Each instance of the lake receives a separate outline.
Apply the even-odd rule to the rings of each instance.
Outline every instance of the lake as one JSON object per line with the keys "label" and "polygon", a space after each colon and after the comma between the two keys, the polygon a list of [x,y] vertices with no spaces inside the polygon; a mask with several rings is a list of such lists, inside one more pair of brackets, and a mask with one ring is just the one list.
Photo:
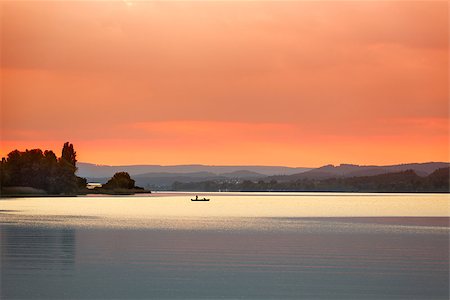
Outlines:
{"label": "lake", "polygon": [[0,298],[77,299],[202,299],[443,299],[449,299],[449,235],[450,197],[444,194],[371,194],[339,193],[202,193],[198,196],[210,198],[210,202],[191,202],[196,194],[188,193],[160,193],[148,195],[130,196],[103,196],[28,198],[0,198],[0,251],[1,273]]}

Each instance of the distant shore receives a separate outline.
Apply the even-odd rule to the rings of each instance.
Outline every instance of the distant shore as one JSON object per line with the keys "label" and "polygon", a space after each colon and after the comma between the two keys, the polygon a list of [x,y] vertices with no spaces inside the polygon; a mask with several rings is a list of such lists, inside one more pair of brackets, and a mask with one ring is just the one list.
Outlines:
{"label": "distant shore", "polygon": [[359,194],[380,194],[378,195],[388,194],[448,194],[448,191],[408,191],[404,192],[390,191],[335,191],[331,190],[311,191],[276,191],[272,190],[262,191],[213,191],[209,192],[201,191],[176,191],[164,190],[156,191],[137,189],[128,190],[124,189],[111,190],[101,189],[83,191],[75,194],[49,194],[42,190],[26,187],[8,187],[0,190],[0,198],[26,198],[31,197],[35,198],[44,197],[73,197],[94,195],[115,196],[130,196],[142,194],[166,195],[168,196],[184,194],[189,195],[212,195],[217,194],[224,195],[229,194],[252,195],[254,196],[261,192],[261,195],[269,193],[278,194],[284,194],[287,196],[292,193],[301,193],[307,196],[310,194],[317,194],[323,196],[324,193],[343,194],[355,194],[355,196]]}

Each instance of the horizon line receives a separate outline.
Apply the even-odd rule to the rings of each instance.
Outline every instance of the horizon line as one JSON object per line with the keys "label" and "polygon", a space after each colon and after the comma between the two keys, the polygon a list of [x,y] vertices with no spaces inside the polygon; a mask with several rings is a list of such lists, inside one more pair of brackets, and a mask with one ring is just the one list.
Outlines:
{"label": "horizon line", "polygon": [[326,166],[335,166],[335,167],[344,165],[363,166],[373,166],[384,167],[400,165],[415,164],[440,163],[450,164],[450,161],[434,161],[412,162],[407,162],[388,164],[383,164],[379,165],[373,164],[342,163],[336,164],[331,163],[318,166],[318,167],[295,166],[281,165],[268,165],[260,164],[262,165],[244,164],[232,164],[228,165],[210,164],[192,163],[172,164],[165,165],[163,164],[108,164],[100,164],[81,161],[76,162],[79,163],[94,165],[100,167],[121,167],[128,166],[126,167],[145,166],[172,167],[181,166],[193,166],[216,167],[272,167],[295,168],[306,168],[311,169],[318,168]]}

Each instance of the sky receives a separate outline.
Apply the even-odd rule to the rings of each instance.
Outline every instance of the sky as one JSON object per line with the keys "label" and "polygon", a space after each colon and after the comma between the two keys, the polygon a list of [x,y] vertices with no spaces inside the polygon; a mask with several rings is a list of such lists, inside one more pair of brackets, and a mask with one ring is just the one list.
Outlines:
{"label": "sky", "polygon": [[73,142],[79,161],[111,165],[144,164],[275,165],[316,167],[330,163],[391,164],[412,162],[449,161],[448,22],[448,1],[301,1],[291,2],[251,1],[193,2],[187,1],[149,2],[131,1],[4,1],[0,3],[1,61],[1,134],[0,155],[5,156],[14,149],[52,149],[59,155],[64,141]]}

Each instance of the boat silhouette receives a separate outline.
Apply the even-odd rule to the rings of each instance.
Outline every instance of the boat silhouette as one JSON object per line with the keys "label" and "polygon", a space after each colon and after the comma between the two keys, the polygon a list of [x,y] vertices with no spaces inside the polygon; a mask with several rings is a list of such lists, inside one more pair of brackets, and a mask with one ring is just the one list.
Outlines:
{"label": "boat silhouette", "polygon": [[191,199],[191,201],[210,201],[210,199],[204,198],[206,197],[202,198],[198,198],[198,196],[197,194],[195,199]]}

